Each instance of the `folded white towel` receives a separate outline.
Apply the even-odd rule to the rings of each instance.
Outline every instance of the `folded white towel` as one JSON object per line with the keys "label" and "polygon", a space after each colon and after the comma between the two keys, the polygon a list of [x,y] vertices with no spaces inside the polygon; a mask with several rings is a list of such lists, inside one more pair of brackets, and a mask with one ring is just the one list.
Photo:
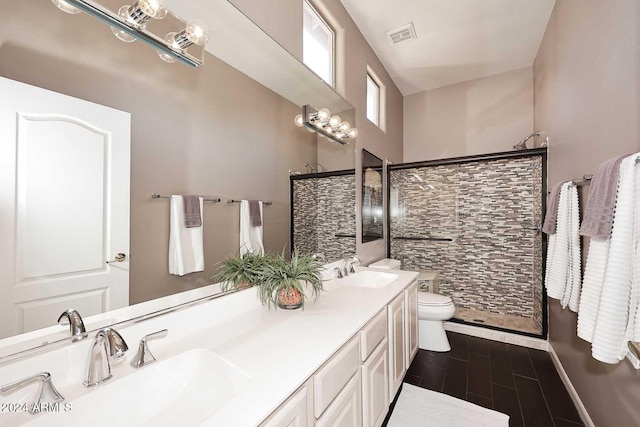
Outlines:
{"label": "folded white towel", "polygon": [[[169,273],[180,276],[204,270],[203,230],[203,226],[190,228],[186,228],[184,215],[183,200],[182,196],[178,195],[171,195],[169,255]],[[203,199],[200,197],[200,213],[202,219],[203,217]]]}
{"label": "folded white towel", "polygon": [[545,278],[545,284],[548,296],[560,300],[563,308],[569,307],[572,311],[577,311],[580,291],[581,265],[579,232],[579,211],[577,189],[572,183],[568,182],[562,185],[559,202],[556,233],[549,235],[547,258],[547,270]]}
{"label": "folded white towel", "polygon": [[627,347],[624,339],[630,315],[635,317],[635,312],[631,314],[632,278],[634,267],[634,212],[637,208],[636,197],[638,190],[634,190],[635,182],[635,155],[624,159],[620,167],[620,175],[616,205],[605,274],[600,299],[592,342],[592,354],[594,358],[606,363],[618,363],[621,357],[621,349]]}
{"label": "folded white towel", "polygon": [[[264,254],[263,237],[263,230],[264,220],[260,221],[262,225],[254,227],[251,224],[249,202],[246,200],[242,200],[240,208],[240,254],[242,255],[248,252]],[[263,203],[259,201],[260,209],[260,214],[263,219]]]}

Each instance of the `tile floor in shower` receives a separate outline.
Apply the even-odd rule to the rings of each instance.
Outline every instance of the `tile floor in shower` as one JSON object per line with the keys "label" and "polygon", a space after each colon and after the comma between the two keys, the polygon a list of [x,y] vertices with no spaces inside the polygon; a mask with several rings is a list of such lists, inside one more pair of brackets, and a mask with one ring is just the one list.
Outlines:
{"label": "tile floor in shower", "polygon": [[494,313],[462,308],[457,307],[453,318],[478,325],[486,325],[521,332],[539,335],[542,333],[542,327],[538,325],[534,319],[515,315]]}

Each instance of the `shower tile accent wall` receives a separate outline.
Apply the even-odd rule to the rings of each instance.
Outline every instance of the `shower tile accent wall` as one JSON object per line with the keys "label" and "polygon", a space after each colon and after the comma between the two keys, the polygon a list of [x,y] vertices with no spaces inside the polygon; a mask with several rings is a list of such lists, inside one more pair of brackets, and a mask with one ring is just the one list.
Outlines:
{"label": "shower tile accent wall", "polygon": [[316,178],[310,178],[293,180],[293,246],[301,252],[310,254],[318,252],[323,253],[330,261],[340,259],[351,254],[355,254],[356,249],[355,174]]}
{"label": "shower tile accent wall", "polygon": [[[469,322],[484,324],[535,334],[542,334],[542,235],[535,229],[542,221],[542,157],[537,156],[522,158],[463,163],[455,165],[415,168],[391,171],[391,257],[401,260],[405,269],[439,271],[440,293],[451,296],[457,308],[456,317]],[[454,241],[410,240],[429,237],[434,238],[449,238]]]}

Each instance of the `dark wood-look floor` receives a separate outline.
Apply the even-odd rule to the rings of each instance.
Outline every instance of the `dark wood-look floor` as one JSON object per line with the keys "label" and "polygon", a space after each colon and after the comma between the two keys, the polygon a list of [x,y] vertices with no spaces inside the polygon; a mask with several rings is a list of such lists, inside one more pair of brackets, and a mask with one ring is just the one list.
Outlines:
{"label": "dark wood-look floor", "polygon": [[583,426],[575,406],[557,372],[550,357],[546,352],[454,333],[448,333],[452,351],[445,353],[441,353],[419,350],[405,377],[404,382],[450,395],[510,415],[510,427],[572,427]]}

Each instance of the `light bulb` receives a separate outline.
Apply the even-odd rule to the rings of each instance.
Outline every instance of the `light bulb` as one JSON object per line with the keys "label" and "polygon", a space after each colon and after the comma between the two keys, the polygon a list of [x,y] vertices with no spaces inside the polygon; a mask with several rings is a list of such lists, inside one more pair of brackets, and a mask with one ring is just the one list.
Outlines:
{"label": "light bulb", "polygon": [[340,124],[339,130],[344,133],[348,133],[350,129],[350,123],[347,121],[345,121]]}
{"label": "light bulb", "polygon": [[[124,42],[130,43],[135,41],[136,38],[125,31],[115,27],[111,27],[112,33],[119,39]],[[118,11],[118,15],[126,20],[135,24],[136,22],[130,18],[130,6],[125,5],[120,7]],[[141,24],[141,28],[145,28],[145,24]]]}
{"label": "light bulb", "polygon": [[348,135],[349,138],[357,138],[358,136],[358,132],[357,128],[353,128],[349,130]]}
{"label": "light bulb", "polygon": [[157,19],[162,19],[166,16],[168,12],[164,5],[164,1],[160,0],[139,0],[132,8],[139,8],[143,13],[152,18]]}
{"label": "light bulb", "polygon": [[185,32],[186,36],[191,43],[198,45],[204,45],[208,41],[209,37],[209,30],[206,25],[199,21],[190,21],[187,25]]}
{"label": "light bulb", "polygon": [[58,8],[62,11],[67,13],[70,14],[77,14],[81,12],[81,10],[73,6],[67,2],[63,0],[52,0],[52,3]]}
{"label": "light bulb", "polygon": [[301,127],[305,124],[303,124],[303,119],[302,114],[298,114],[297,116],[296,114],[294,121],[297,127]]}
{"label": "light bulb", "polygon": [[341,122],[341,118],[337,115],[335,115],[330,118],[329,123],[332,128],[338,127],[339,126]]}
{"label": "light bulb", "polygon": [[323,108],[318,111],[318,117],[321,122],[326,122],[330,119],[331,115],[330,111],[326,108]]}

